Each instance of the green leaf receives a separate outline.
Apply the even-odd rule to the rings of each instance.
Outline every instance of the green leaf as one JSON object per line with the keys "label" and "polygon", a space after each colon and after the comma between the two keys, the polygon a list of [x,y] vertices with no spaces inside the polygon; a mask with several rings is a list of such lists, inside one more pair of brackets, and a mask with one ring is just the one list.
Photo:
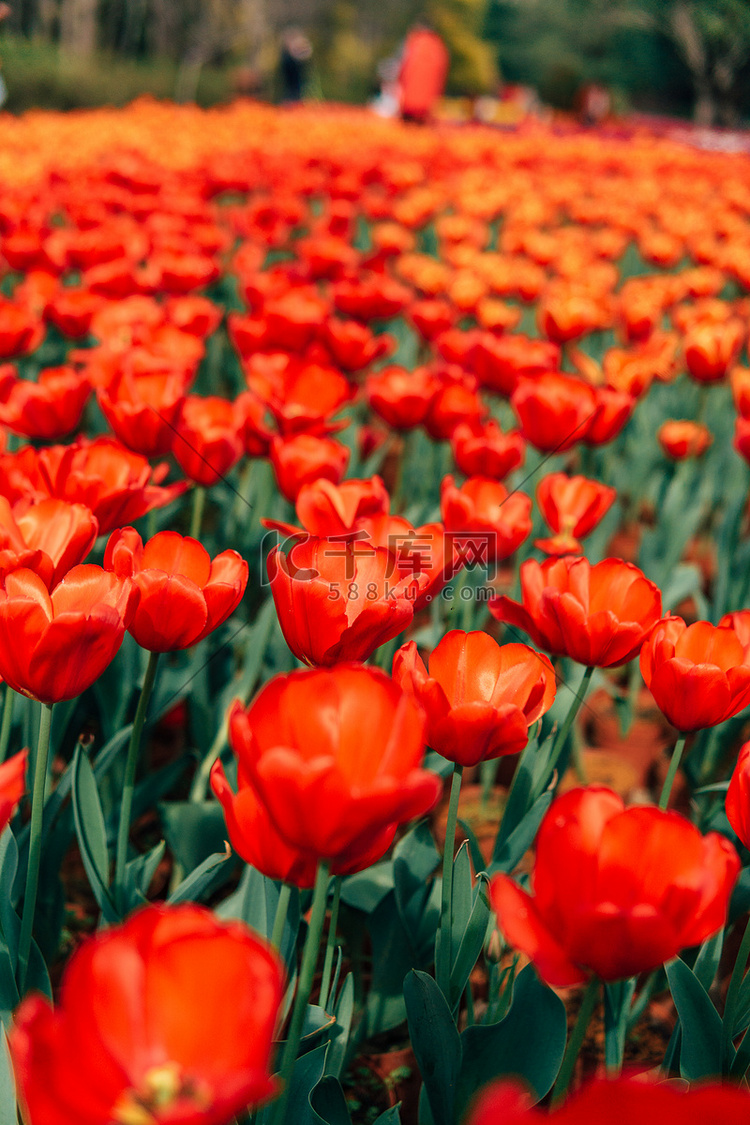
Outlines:
{"label": "green leaf", "polygon": [[76,748],[73,767],[72,796],[75,829],[82,860],[88,879],[97,902],[107,923],[119,922],[120,916],[109,893],[109,860],[105,826],[95,778],[90,762],[78,744]]}
{"label": "green leaf", "polygon": [[693,969],[694,974],[707,992],[711,988],[717,973],[724,943],[724,929],[720,928],[717,933],[703,942],[698,953]]}
{"label": "green leaf", "polygon": [[[223,919],[238,918],[267,938],[271,937],[279,896],[279,885],[250,866],[246,865],[236,890],[221,903],[215,912]],[[299,890],[292,888],[279,952],[288,967],[295,952],[300,920]]]}
{"label": "green leaf", "polygon": [[501,1076],[518,1076],[529,1086],[539,1101],[549,1091],[558,1072],[564,1053],[567,1035],[567,1020],[565,1006],[553,991],[539,980],[533,967],[528,965],[516,979],[511,1009],[500,1023],[467,1027],[461,1035],[462,1060],[456,1091],[456,1119],[460,1120],[472,1098],[482,1085]]}
{"label": "green leaf", "polygon": [[318,1125],[310,1103],[310,1093],[323,1077],[328,1047],[325,1043],[302,1055],[296,1060],[290,1081],[290,1092],[284,1121],[294,1125]]}
{"label": "green leaf", "polygon": [[147,893],[154,875],[165,852],[166,843],[162,840],[148,852],[138,856],[127,863],[125,868],[122,904],[123,914],[127,914],[147,901]]}
{"label": "green leaf", "polygon": [[340,1079],[343,1073],[347,1052],[354,1008],[354,979],[353,972],[348,972],[334,1007],[335,1024],[331,1031],[330,1047],[326,1064],[326,1074]]}
{"label": "green leaf", "polygon": [[401,1122],[399,1106],[392,1106],[379,1116],[372,1125],[401,1125]]}
{"label": "green leaf", "polygon": [[166,900],[168,905],[176,905],[183,902],[192,901],[198,901],[200,897],[216,887],[225,876],[226,871],[221,869],[232,855],[230,850],[210,856],[193,871],[176,889]]}
{"label": "green leaf", "polygon": [[683,960],[677,958],[665,965],[668,981],[680,1020],[681,1032],[680,1070],[681,1076],[689,1081],[722,1074],[724,1057],[723,1046],[722,1021],[708,994],[696,976]]}
{"label": "green leaf", "polygon": [[337,1078],[326,1075],[313,1088],[309,1096],[309,1102],[315,1125],[351,1125],[351,1117],[343,1090]]}
{"label": "green leaf", "polygon": [[470,916],[462,934],[453,940],[453,951],[457,948],[451,969],[450,988],[452,1001],[455,1006],[459,1001],[483,947],[490,917],[490,908],[485,879],[481,878],[474,889],[473,904]]}
{"label": "green leaf", "polygon": [[540,824],[552,801],[553,793],[545,790],[538,798],[506,839],[501,839],[501,832],[497,837],[490,870],[492,874],[499,872],[511,873],[516,867],[532,844],[537,834]]}
{"label": "green leaf", "polygon": [[159,803],[158,808],[166,840],[172,854],[184,872],[191,872],[209,856],[222,850],[227,836],[227,830],[221,805],[215,800],[201,802],[180,801]]}
{"label": "green leaf", "polygon": [[341,889],[341,901],[348,906],[368,914],[372,913],[394,887],[394,864],[390,861],[382,861],[363,871],[343,879]]}
{"label": "green leaf", "polygon": [[456,1085],[462,1058],[462,1045],[450,1009],[435,980],[426,973],[414,970],[405,979],[403,987],[410,1036],[435,1125],[453,1125]]}

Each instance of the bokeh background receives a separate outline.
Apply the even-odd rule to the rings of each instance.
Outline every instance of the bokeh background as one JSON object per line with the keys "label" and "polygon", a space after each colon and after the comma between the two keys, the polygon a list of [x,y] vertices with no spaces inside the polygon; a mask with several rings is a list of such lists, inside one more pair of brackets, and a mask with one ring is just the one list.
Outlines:
{"label": "bokeh background", "polygon": [[581,89],[590,82],[606,85],[617,113],[643,112],[694,117],[701,123],[735,127],[750,116],[750,3],[746,0],[15,0],[0,27],[0,59],[8,93],[5,109],[18,112],[34,107],[69,109],[102,104],[122,104],[144,94],[210,105],[244,94],[276,101],[280,96],[279,57],[283,31],[295,25],[310,39],[312,51],[306,82],[306,97],[365,103],[378,93],[383,61],[394,54],[415,20],[427,18],[448,44],[451,60],[448,94],[459,100],[497,94],[517,83],[536,92],[542,105],[555,110],[574,110]]}

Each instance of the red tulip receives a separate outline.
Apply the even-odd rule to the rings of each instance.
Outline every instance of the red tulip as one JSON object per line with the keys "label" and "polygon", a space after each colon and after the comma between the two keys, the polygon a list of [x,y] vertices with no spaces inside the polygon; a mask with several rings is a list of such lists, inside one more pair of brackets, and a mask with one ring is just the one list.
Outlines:
{"label": "red tulip", "polygon": [[166,464],[153,468],[145,458],[127,450],[114,439],[103,437],[90,441],[80,438],[71,445],[46,447],[39,451],[24,446],[17,454],[5,457],[0,480],[0,492],[13,502],[19,498],[52,496],[73,503],[84,503],[93,513],[99,524],[99,534],[106,534],[116,527],[137,519],[151,509],[164,506],[183,493],[187,485],[182,481],[162,488],[152,481],[162,480],[168,469]]}
{"label": "red tulip", "polygon": [[36,382],[19,378],[11,365],[6,365],[0,374],[0,422],[16,433],[37,440],[48,441],[57,439],[73,432],[79,424],[87,401],[91,393],[91,386],[87,378],[79,374],[71,367],[46,368],[41,371]]}
{"label": "red tulip", "polygon": [[301,487],[305,484],[323,478],[338,484],[344,475],[350,455],[347,447],[333,439],[304,433],[288,437],[273,437],[270,448],[270,458],[277,484],[284,497],[294,504]]}
{"label": "red tulip", "polygon": [[583,548],[577,537],[583,538],[593,530],[613,504],[616,497],[616,490],[582,476],[569,477],[563,473],[552,473],[543,478],[537,487],[536,496],[538,507],[546,522],[555,535],[552,540],[535,540],[535,545],[550,555],[579,554]]}
{"label": "red tulip", "polygon": [[9,1042],[20,1096],[28,1125],[110,1125],[146,1125],[222,1125],[273,1095],[276,1085],[270,1073],[273,1039],[282,996],[282,971],[276,954],[241,922],[219,922],[207,909],[192,904],[176,907],[150,906],[133,915],[125,924],[102,931],[83,944],[65,969],[58,1008],[54,1009],[39,995],[29,996],[17,1011]]}
{"label": "red tulip", "polygon": [[488,633],[453,630],[445,635],[429,656],[429,672],[418,654],[415,642],[411,641],[397,651],[393,664],[393,678],[422,705],[427,717],[427,743],[444,757],[462,766],[473,766],[482,761],[520,752],[528,741],[528,727],[550,709],[555,697],[555,675],[548,658],[521,644],[499,645]]}
{"label": "red tulip", "polygon": [[385,335],[374,335],[369,327],[356,321],[343,321],[330,317],[325,323],[322,338],[335,364],[349,372],[361,371],[377,360],[389,354],[395,346],[392,337]]}
{"label": "red tulip", "polygon": [[281,836],[293,847],[315,858],[342,864],[371,850],[379,839],[385,852],[395,826],[423,815],[435,805],[441,786],[436,776],[420,769],[424,748],[424,722],[418,707],[395,683],[378,670],[357,665],[341,665],[329,670],[304,670],[274,677],[263,689],[247,711],[237,702],[230,715],[230,742],[239,759],[241,776],[248,780]]}
{"label": "red tulip", "polygon": [[28,754],[28,749],[23,749],[8,759],[0,765],[0,832],[4,831],[17,809],[18,805],[26,790],[26,773]]}
{"label": "red tulip", "polygon": [[412,373],[398,366],[390,366],[367,377],[365,384],[367,399],[372,410],[394,429],[409,430],[423,423],[433,399],[440,388],[440,382],[432,370],[426,367],[417,367]]}
{"label": "red tulip", "polygon": [[503,1079],[487,1085],[477,1097],[465,1125],[539,1125],[551,1119],[554,1125],[599,1125],[606,1120],[618,1125],[641,1125],[657,1121],[667,1125],[706,1125],[709,1121],[725,1125],[744,1125],[750,1111],[750,1099],[744,1090],[715,1082],[686,1090],[672,1083],[652,1081],[633,1076],[614,1079],[596,1079],[587,1083],[551,1115],[532,1107],[532,1099],[521,1085],[511,1079]]}
{"label": "red tulip", "polygon": [[662,424],[657,432],[657,438],[666,455],[675,460],[680,460],[690,457],[699,457],[703,455],[712,443],[714,437],[705,425],[691,420],[668,420]]}
{"label": "red tulip", "polygon": [[532,524],[530,517],[531,500],[526,494],[516,491],[509,493],[505,487],[497,481],[478,477],[467,480],[460,488],[455,485],[452,476],[443,478],[441,489],[441,512],[445,527],[459,542],[476,548],[474,552],[484,562],[491,563],[506,558],[515,551],[531,532]]}
{"label": "red tulip", "polygon": [[[240,758],[238,765],[238,793],[233,794],[221,762],[217,761],[211,770],[211,788],[222,805],[229,837],[233,847],[244,860],[267,877],[302,888],[314,887],[318,861],[316,856],[287,843],[279,833],[272,819],[258,798]],[[332,874],[345,875],[366,869],[381,858],[392,844],[397,825],[392,825],[364,841],[359,851],[342,854],[332,866]]]}
{"label": "red tulip", "polygon": [[96,680],[116,655],[136,608],[138,593],[129,580],[122,580],[94,565],[81,565],[73,568],[50,594],[39,576],[28,569],[19,569],[5,576],[0,587],[0,676],[17,691],[50,704],[78,696]]}
{"label": "red tulip", "polygon": [[93,546],[98,534],[97,520],[88,508],[81,504],[71,504],[63,500],[45,499],[36,502],[20,500],[12,507],[4,497],[0,497],[0,573],[23,567],[35,571],[49,589],[57,584],[72,567],[82,562]]}
{"label": "red tulip", "polygon": [[544,372],[553,372],[560,367],[560,346],[551,342],[519,335],[510,335],[493,338],[491,343],[487,335],[482,337],[483,346],[479,355],[475,354],[476,374],[482,386],[489,390],[508,397],[512,395],[520,379],[537,377]]}
{"label": "red tulip", "polygon": [[171,450],[187,389],[188,381],[183,370],[177,369],[136,375],[123,370],[105,387],[98,388],[97,399],[102,413],[118,439],[128,449],[147,457],[163,456]]}
{"label": "red tulip", "polygon": [[185,398],[173,438],[172,451],[178,463],[187,477],[202,487],[210,487],[217,483],[236,463],[244,452],[243,430],[244,418],[241,401],[235,404],[217,396],[201,397],[192,395]]}
{"label": "red tulip", "polygon": [[743,323],[738,319],[716,322],[708,319],[699,322],[687,330],[683,344],[686,366],[690,375],[697,381],[704,383],[717,381],[723,378],[736,359],[746,337],[746,330]]}
{"label": "red tulip", "polygon": [[268,558],[268,571],[272,593],[284,638],[295,656],[309,664],[328,666],[343,660],[366,660],[378,647],[403,631],[412,622],[416,597],[427,583],[427,576],[410,574],[404,577],[399,574],[395,555],[366,541],[349,541],[308,537],[294,545],[286,555],[274,547]]}
{"label": "red tulip", "polygon": [[615,667],[632,659],[661,617],[661,592],[635,566],[618,559],[606,559],[592,567],[587,559],[568,556],[560,559],[528,560],[522,565],[520,574],[523,601],[519,604],[504,596],[489,602],[489,609],[497,619],[522,628],[538,646],[555,655],[566,655],[586,666]]}
{"label": "red tulip", "polygon": [[746,848],[750,847],[750,742],[745,742],[741,748],[730,781],[726,796],[726,814],[732,829]]}
{"label": "red tulip", "polygon": [[678,730],[686,732],[716,725],[735,715],[750,703],[750,663],[746,663],[743,643],[730,626],[717,627],[705,621],[699,621],[689,626],[680,617],[668,617],[658,624],[643,646],[640,657],[641,673],[660,710]]}
{"label": "red tulip", "polygon": [[166,652],[186,648],[196,644],[223,623],[236,609],[244,593],[248,579],[248,564],[234,550],[226,550],[212,560],[203,546],[196,540],[168,530],[156,534],[144,545],[140,536],[132,526],[115,532],[108,541],[103,566],[121,577],[130,578],[140,593],[140,598],[128,630],[141,647],[151,652]]}
{"label": "red tulip", "polygon": [[526,440],[543,452],[562,452],[584,439],[601,408],[594,390],[587,382],[567,374],[548,372],[531,379],[522,379],[513,393],[511,403],[518,419],[521,431]]}
{"label": "red tulip", "polygon": [[496,420],[492,419],[484,423],[461,423],[456,426],[451,437],[451,443],[454,460],[459,470],[469,477],[480,477],[502,480],[511,472],[524,463],[526,443],[518,430],[514,430],[504,434]]}
{"label": "red tulip", "polygon": [[637,401],[630,393],[619,391],[607,386],[598,386],[594,388],[596,408],[596,413],[585,431],[583,438],[584,443],[590,446],[607,444],[618,435],[630,419]]}
{"label": "red tulip", "polygon": [[740,869],[739,857],[727,839],[714,832],[705,837],[688,821],[678,814],[644,806],[626,808],[620,797],[605,788],[574,789],[553,802],[538,832],[532,896],[526,893],[507,875],[497,875],[491,884],[491,897],[501,929],[512,946],[528,954],[544,981],[557,987],[582,983],[592,971],[609,982],[658,968],[682,949],[699,944],[725,924],[729,897]]}
{"label": "red tulip", "polygon": [[319,537],[336,537],[352,533],[366,518],[386,513],[390,505],[390,498],[380,477],[375,476],[368,480],[346,480],[339,486],[324,478],[302,485],[296,500],[296,513],[303,527],[309,534]]}

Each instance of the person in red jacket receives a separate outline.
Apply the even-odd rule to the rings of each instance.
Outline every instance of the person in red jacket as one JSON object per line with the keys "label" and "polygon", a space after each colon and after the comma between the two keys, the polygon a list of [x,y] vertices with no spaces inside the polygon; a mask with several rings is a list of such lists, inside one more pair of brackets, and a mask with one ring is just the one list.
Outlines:
{"label": "person in red jacket", "polygon": [[398,83],[401,116],[405,120],[423,123],[429,119],[435,104],[443,93],[448,72],[449,60],[448,50],[438,34],[423,26],[417,26],[409,34],[405,43]]}

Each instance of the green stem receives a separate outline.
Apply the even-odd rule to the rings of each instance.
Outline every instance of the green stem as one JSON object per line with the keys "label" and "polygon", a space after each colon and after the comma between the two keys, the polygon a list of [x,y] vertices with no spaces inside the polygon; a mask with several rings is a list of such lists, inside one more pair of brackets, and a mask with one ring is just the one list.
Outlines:
{"label": "green stem", "polygon": [[321,861],[318,868],[313,896],[311,916],[303,953],[292,1015],[282,1058],[280,1076],[282,1088],[271,1119],[273,1125],[284,1125],[287,1106],[291,1090],[291,1081],[297,1057],[304,1019],[312,987],[325,918],[330,864]]}
{"label": "green stem", "polygon": [[446,826],[446,831],[443,856],[442,893],[439,933],[436,962],[436,980],[450,1007],[450,978],[452,963],[451,938],[453,905],[452,901],[454,850],[463,767],[455,763],[453,771]]}
{"label": "green stem", "polygon": [[28,862],[21,927],[19,940],[17,969],[19,994],[24,994],[29,961],[41,863],[43,816],[49,752],[52,711],[53,704],[40,704],[41,709],[32,798]]}
{"label": "green stem", "polygon": [[189,536],[195,539],[200,539],[201,526],[205,503],[206,495],[206,489],[202,486],[196,485],[193,492],[193,496]]}
{"label": "green stem", "polygon": [[0,729],[0,762],[4,762],[6,758],[12,729],[13,715],[16,693],[9,685],[6,685],[3,710],[2,725]]}
{"label": "green stem", "polygon": [[[587,693],[590,681],[594,671],[594,666],[588,666],[585,670],[578,690],[575,692],[565,719],[555,739],[548,764],[547,773],[550,774],[555,768],[565,745],[570,730]],[[540,795],[535,792],[535,797]]]}
{"label": "green stem", "polygon": [[687,736],[686,734],[680,734],[675,745],[667,774],[662,790],[658,806],[662,811],[667,809],[673,785],[682,758]]}
{"label": "green stem", "polygon": [[342,880],[340,876],[336,876],[333,881],[333,898],[331,906],[330,918],[325,952],[319,1004],[325,1011],[329,998],[329,991],[330,987],[334,953],[336,942],[336,936]]}
{"label": "green stem", "polygon": [[155,679],[159,656],[157,652],[150,652],[143,686],[139,699],[131,733],[126,762],[117,839],[115,875],[115,893],[119,896],[122,890],[127,857],[129,835],[136,774],[142,734],[147,710]]}
{"label": "green stem", "polygon": [[726,1046],[731,1048],[734,1037],[734,1028],[741,985],[750,952],[750,918],[748,920],[732,972],[725,1003],[723,1020]]}
{"label": "green stem", "polygon": [[287,917],[291,893],[291,884],[282,883],[279,893],[274,919],[271,937],[271,944],[276,950],[280,950],[285,925]]}
{"label": "green stem", "polygon": [[592,975],[588,983],[582,999],[581,1005],[567,1045],[561,1065],[552,1093],[551,1106],[556,1106],[563,1100],[568,1090],[573,1073],[576,1061],[580,1052],[590,1020],[599,998],[600,980],[596,975]]}

